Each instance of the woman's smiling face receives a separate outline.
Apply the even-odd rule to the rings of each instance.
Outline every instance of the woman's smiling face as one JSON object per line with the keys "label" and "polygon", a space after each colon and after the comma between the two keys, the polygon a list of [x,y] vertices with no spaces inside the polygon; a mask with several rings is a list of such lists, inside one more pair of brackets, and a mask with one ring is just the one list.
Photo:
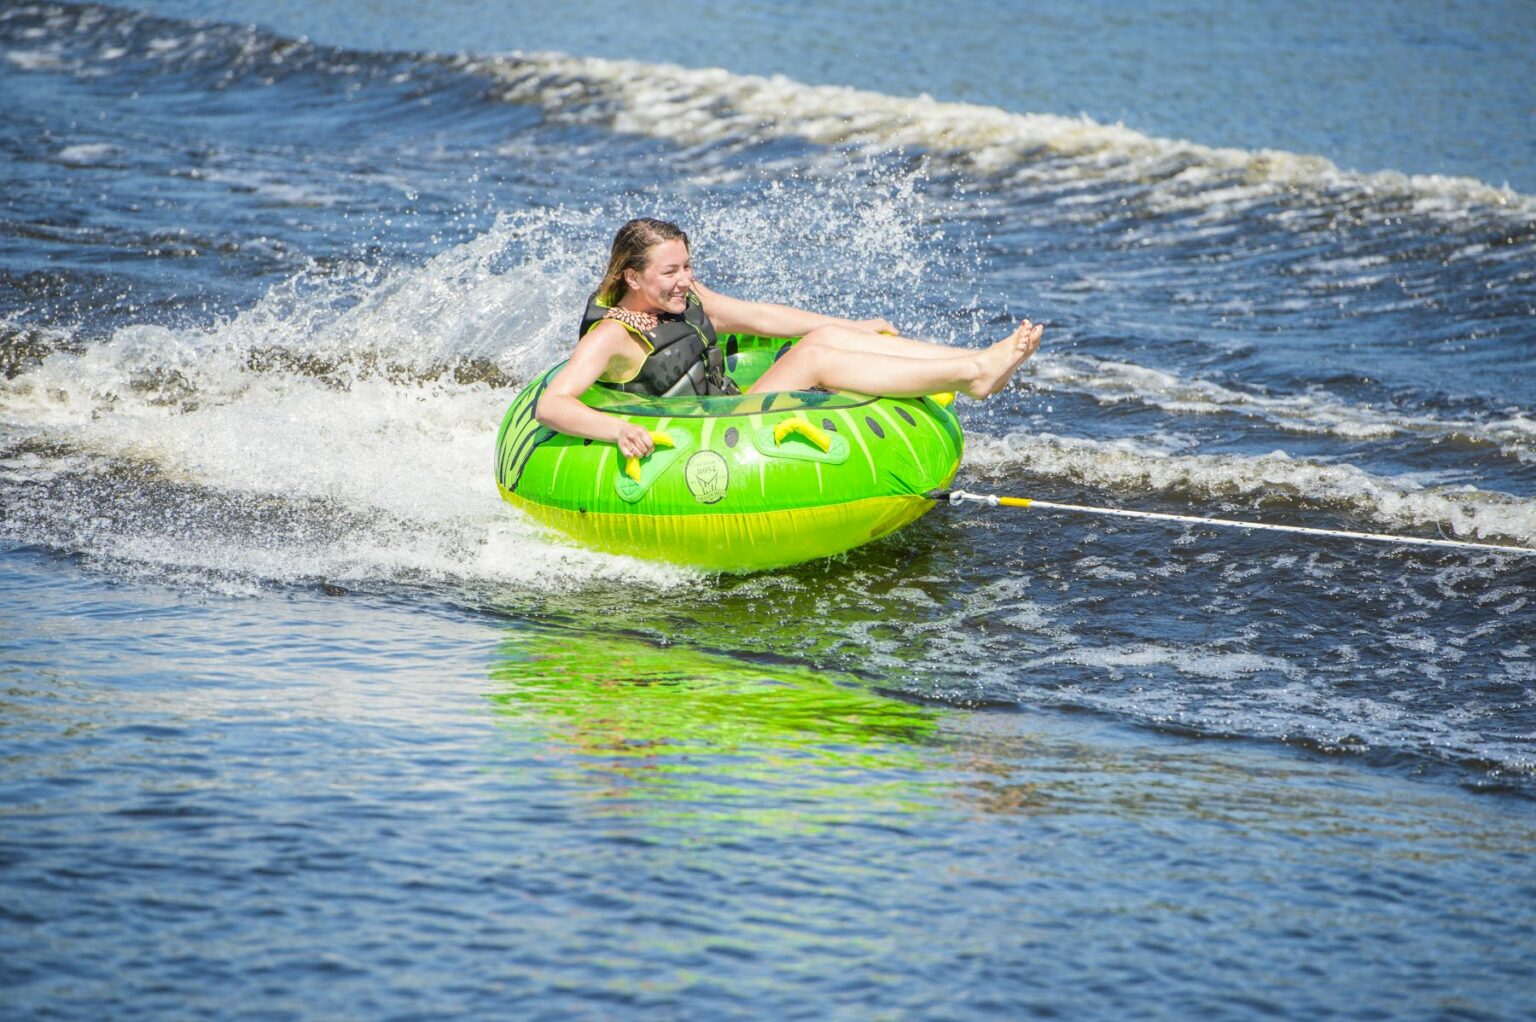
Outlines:
{"label": "woman's smiling face", "polygon": [[693,283],[693,276],[690,254],[687,247],[681,240],[673,239],[656,244],[648,253],[648,261],[643,271],[626,270],[624,276],[629,292],[625,299],[643,307],[639,311],[661,310],[674,314],[681,314],[686,310],[687,295]]}

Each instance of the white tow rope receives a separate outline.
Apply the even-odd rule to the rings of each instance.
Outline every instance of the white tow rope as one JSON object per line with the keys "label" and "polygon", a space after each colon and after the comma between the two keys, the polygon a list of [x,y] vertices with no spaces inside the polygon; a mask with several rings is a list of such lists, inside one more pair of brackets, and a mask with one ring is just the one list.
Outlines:
{"label": "white tow rope", "polygon": [[1213,526],[1294,533],[1308,535],[1446,548],[1486,550],[1515,555],[1536,555],[1536,549],[1524,547],[1447,539],[1425,538],[1246,521],[1071,504],[1024,498],[972,493],[960,490],[934,494],[936,499],[946,499],[951,506],[960,506],[967,502],[975,502],[990,506],[1031,507],[1082,513]]}

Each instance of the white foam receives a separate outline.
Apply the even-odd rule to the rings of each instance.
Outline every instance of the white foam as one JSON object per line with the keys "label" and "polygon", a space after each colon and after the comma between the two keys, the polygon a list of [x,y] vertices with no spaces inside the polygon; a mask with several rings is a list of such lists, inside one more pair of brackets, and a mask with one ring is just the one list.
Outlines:
{"label": "white foam", "polygon": [[1171,667],[1182,675],[1209,679],[1230,680],[1265,671],[1274,671],[1289,677],[1301,677],[1304,673],[1281,658],[1248,653],[1229,653],[1196,646],[1167,646],[1156,644],[1139,644],[1127,646],[1080,647],[1033,660],[1028,666],[1034,668],[1055,663],[1064,663],[1116,672],[1159,666]]}
{"label": "white foam", "polygon": [[1355,440],[1407,435],[1497,446],[1504,455],[1525,462],[1536,462],[1536,420],[1520,412],[1491,420],[1446,419],[1400,411],[1389,406],[1364,405],[1348,402],[1320,388],[1297,394],[1263,395],[1134,364],[1075,354],[1044,356],[1032,364],[1032,379],[1052,389],[1084,394],[1105,405],[1134,402],[1179,414],[1198,415],[1236,415],[1261,420],[1277,428],[1298,434],[1329,435]]}
{"label": "white foam", "polygon": [[[0,474],[13,484],[39,481],[66,472],[118,472],[125,465],[148,465],[151,480],[208,494],[209,508],[191,515],[194,535],[185,534],[176,513],[148,512],[125,522],[90,506],[53,509],[71,517],[84,554],[172,571],[203,571],[228,579],[353,581],[450,578],[521,591],[579,588],[601,579],[664,588],[693,579],[691,572],[586,551],[552,540],[500,500],[492,478],[496,426],[516,390],[455,381],[448,366],[467,357],[489,358],[520,379],[528,362],[544,365],[565,341],[570,311],[592,271],[561,274],[550,250],[499,271],[495,266],[521,225],[507,217],[484,235],[417,268],[290,280],[244,314],[201,330],[130,326],[78,353],[55,351],[39,366],[0,384],[0,422],[75,453],[64,460],[21,454],[0,465]],[[231,500],[260,520],[263,508],[286,508],[277,521],[300,520],[292,530],[235,525],[220,531],[217,510]],[[263,368],[263,353],[275,349],[330,369]]]}
{"label": "white foam", "polygon": [[231,190],[255,194],[273,205],[316,208],[342,205],[352,200],[349,194],[294,180],[291,171],[227,170],[199,168],[194,176],[201,180],[224,185]]}
{"label": "white foam", "polygon": [[1110,180],[1138,184],[1163,181],[1148,200],[1160,211],[1194,209],[1214,218],[1285,189],[1329,187],[1378,198],[1401,197],[1412,201],[1420,213],[1457,216],[1470,204],[1530,214],[1536,200],[1469,178],[1391,173],[1347,173],[1322,157],[1271,150],[1250,151],[1155,138],[1118,125],[1102,125],[1087,118],[1011,112],[988,106],[938,101],[926,95],[901,97],[841,86],[804,84],[779,75],[767,77],[624,60],[517,52],[499,59],[460,58],[461,66],[495,75],[507,83],[506,99],[543,107],[552,116],[604,120],[616,129],[694,144],[796,136],[827,146],[920,149],[963,156],[978,173],[1023,172],[1033,178]]}
{"label": "white foam", "polygon": [[55,71],[63,69],[68,66],[57,48],[33,50],[12,50],[5,53],[6,60],[16,68],[26,71]]}
{"label": "white foam", "polygon": [[58,162],[74,165],[89,165],[107,162],[115,159],[123,154],[123,149],[115,144],[105,143],[80,143],[64,147],[57,154]]}

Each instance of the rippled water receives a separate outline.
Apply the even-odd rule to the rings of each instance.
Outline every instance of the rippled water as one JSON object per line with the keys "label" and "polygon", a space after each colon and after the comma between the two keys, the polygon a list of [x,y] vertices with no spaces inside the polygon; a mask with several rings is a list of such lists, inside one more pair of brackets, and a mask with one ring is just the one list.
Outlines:
{"label": "rippled water", "polygon": [[[1303,17],[1169,4],[1159,16],[1040,7],[1030,28],[1052,59],[1011,87],[1000,26],[1020,17],[981,3],[917,33],[856,3],[806,11],[671,8],[690,28],[673,53],[669,18],[620,20],[623,48],[592,42],[600,12],[374,5],[367,17],[279,4],[248,10],[166,1],[153,10],[27,3],[0,8],[0,144],[6,155],[0,247],[0,1017],[57,1017],[1329,1017],[1518,1018],[1532,1011],[1536,557],[1193,528],[1038,510],[939,509],[897,535],[837,560],[762,575],[711,577],[575,549],[541,534],[498,500],[491,471],[495,424],[520,384],[562,354],[616,223],[645,212],[685,223],[704,279],[727,292],[894,320],[910,332],[973,345],[1028,315],[1050,321],[1046,347],[1004,396],[963,406],[966,488],[1089,504],[1536,547],[1536,183],[1528,123],[1530,15],[1522,8],[1471,6],[1454,23],[1415,5],[1355,8],[1332,36]],[[891,55],[863,74],[834,58],[843,49]]]}
{"label": "rippled water", "polygon": [[188,597],[133,585],[100,586],[34,554],[7,562],[8,622],[29,635],[6,685],[9,763],[6,782],[4,977],[9,1017],[825,1017],[1213,1016],[1516,1017],[1528,1006],[1532,819],[1525,804],[1477,799],[1333,758],[1150,733],[1094,715],[949,709],[900,699],[864,678],[479,616],[426,599]]}

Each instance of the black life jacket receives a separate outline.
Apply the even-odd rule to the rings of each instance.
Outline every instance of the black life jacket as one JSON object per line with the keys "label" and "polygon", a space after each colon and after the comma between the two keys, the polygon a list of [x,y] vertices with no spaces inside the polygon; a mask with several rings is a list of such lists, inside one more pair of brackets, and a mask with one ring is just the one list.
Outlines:
{"label": "black life jacket", "polygon": [[[740,393],[739,387],[724,374],[724,358],[713,327],[696,295],[690,290],[684,314],[660,314],[654,331],[641,331],[627,324],[626,328],[644,337],[653,348],[635,377],[626,383],[600,381],[602,385],[632,393],[660,397],[687,395],[732,395]],[[606,316],[610,306],[600,304],[596,292],[589,298],[578,336],[583,337]]]}

